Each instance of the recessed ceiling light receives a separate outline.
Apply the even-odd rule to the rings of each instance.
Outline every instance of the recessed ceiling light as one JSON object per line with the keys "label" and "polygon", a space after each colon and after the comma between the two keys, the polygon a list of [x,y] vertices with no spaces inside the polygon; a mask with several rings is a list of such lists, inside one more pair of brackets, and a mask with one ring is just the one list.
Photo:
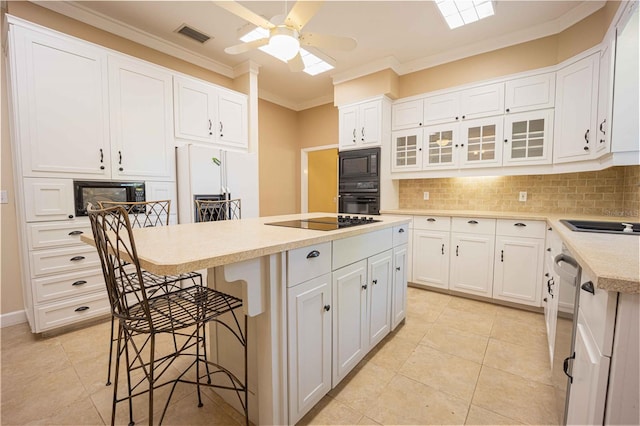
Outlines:
{"label": "recessed ceiling light", "polygon": [[453,29],[493,15],[495,14],[492,0],[436,0],[436,3],[445,20],[450,28]]}
{"label": "recessed ceiling light", "polygon": [[[300,52],[305,68],[303,71],[308,74],[313,76],[325,72],[334,68],[334,66],[306,50],[300,47]],[[257,27],[240,38],[244,43],[269,37],[269,31],[261,27]],[[259,48],[262,51],[286,63],[289,59],[282,56],[271,44],[268,44]]]}

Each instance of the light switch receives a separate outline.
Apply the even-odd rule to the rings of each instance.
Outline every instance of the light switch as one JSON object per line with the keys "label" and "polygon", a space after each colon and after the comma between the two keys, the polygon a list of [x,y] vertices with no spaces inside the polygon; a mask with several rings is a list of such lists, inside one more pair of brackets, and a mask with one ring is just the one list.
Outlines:
{"label": "light switch", "polygon": [[423,195],[423,199],[425,200],[429,200],[429,192],[424,192]]}
{"label": "light switch", "polygon": [[8,202],[8,197],[7,190],[0,190],[0,204],[7,204]]}
{"label": "light switch", "polygon": [[519,192],[519,201],[522,202],[526,202],[527,200],[527,192],[523,191]]}

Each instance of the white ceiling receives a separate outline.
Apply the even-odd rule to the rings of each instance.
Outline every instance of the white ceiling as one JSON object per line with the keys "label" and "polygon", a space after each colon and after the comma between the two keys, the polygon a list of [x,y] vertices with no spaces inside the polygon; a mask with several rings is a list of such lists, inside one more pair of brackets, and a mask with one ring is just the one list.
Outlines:
{"label": "white ceiling", "polygon": [[[208,1],[36,1],[40,5],[231,77],[235,75],[233,69],[250,60],[259,65],[259,96],[297,110],[333,101],[333,83],[391,67],[400,75],[461,58],[557,33],[590,15],[602,7],[606,1],[496,1],[496,15],[466,26],[450,30],[432,1],[326,1],[302,31],[348,36],[357,39],[358,45],[354,51],[324,51],[338,63],[335,69],[317,76],[290,72],[287,65],[258,50],[235,56],[224,53],[223,48],[239,43],[238,30],[247,25],[245,21]],[[292,1],[240,1],[242,5],[269,19],[291,9]],[[202,45],[175,32],[183,23],[213,37]]]}

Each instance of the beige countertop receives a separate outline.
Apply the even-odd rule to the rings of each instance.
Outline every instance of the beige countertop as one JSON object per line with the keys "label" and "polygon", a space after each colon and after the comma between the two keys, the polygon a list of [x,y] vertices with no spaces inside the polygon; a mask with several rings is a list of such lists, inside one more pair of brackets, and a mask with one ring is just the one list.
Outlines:
{"label": "beige countertop", "polygon": [[[161,227],[133,229],[136,247],[142,268],[158,274],[176,274],[234,263],[310,245],[349,237],[393,226],[410,223],[408,218],[376,216],[380,222],[341,229],[333,231],[321,231],[266,225],[266,223],[325,216],[336,216],[336,214],[313,213],[200,223],[184,224]],[[93,245],[92,235],[83,235],[80,240]]]}
{"label": "beige countertop", "polygon": [[634,235],[621,235],[572,231],[559,221],[563,219],[594,220],[622,222],[627,221],[638,222],[640,218],[628,218],[578,215],[568,214],[553,214],[518,212],[490,212],[451,210],[423,210],[400,209],[382,211],[383,214],[395,215],[442,216],[488,218],[532,220],[545,220],[560,236],[574,258],[578,261],[585,271],[593,280],[597,288],[624,293],[640,293],[640,236]]}

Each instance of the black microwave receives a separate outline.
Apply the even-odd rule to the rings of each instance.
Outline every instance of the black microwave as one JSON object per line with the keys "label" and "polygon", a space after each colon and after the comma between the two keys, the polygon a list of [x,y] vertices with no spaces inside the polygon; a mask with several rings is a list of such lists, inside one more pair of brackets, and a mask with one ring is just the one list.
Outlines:
{"label": "black microwave", "polygon": [[370,148],[364,149],[339,152],[339,179],[366,178],[375,178],[379,177],[379,168],[380,148]]}
{"label": "black microwave", "polygon": [[[97,209],[99,201],[134,202],[142,202],[146,201],[145,190],[145,182],[100,181],[74,181],[74,194],[75,212],[76,216],[87,216],[87,204],[90,203]],[[138,206],[138,211],[134,208],[133,213],[144,213],[144,206]]]}

